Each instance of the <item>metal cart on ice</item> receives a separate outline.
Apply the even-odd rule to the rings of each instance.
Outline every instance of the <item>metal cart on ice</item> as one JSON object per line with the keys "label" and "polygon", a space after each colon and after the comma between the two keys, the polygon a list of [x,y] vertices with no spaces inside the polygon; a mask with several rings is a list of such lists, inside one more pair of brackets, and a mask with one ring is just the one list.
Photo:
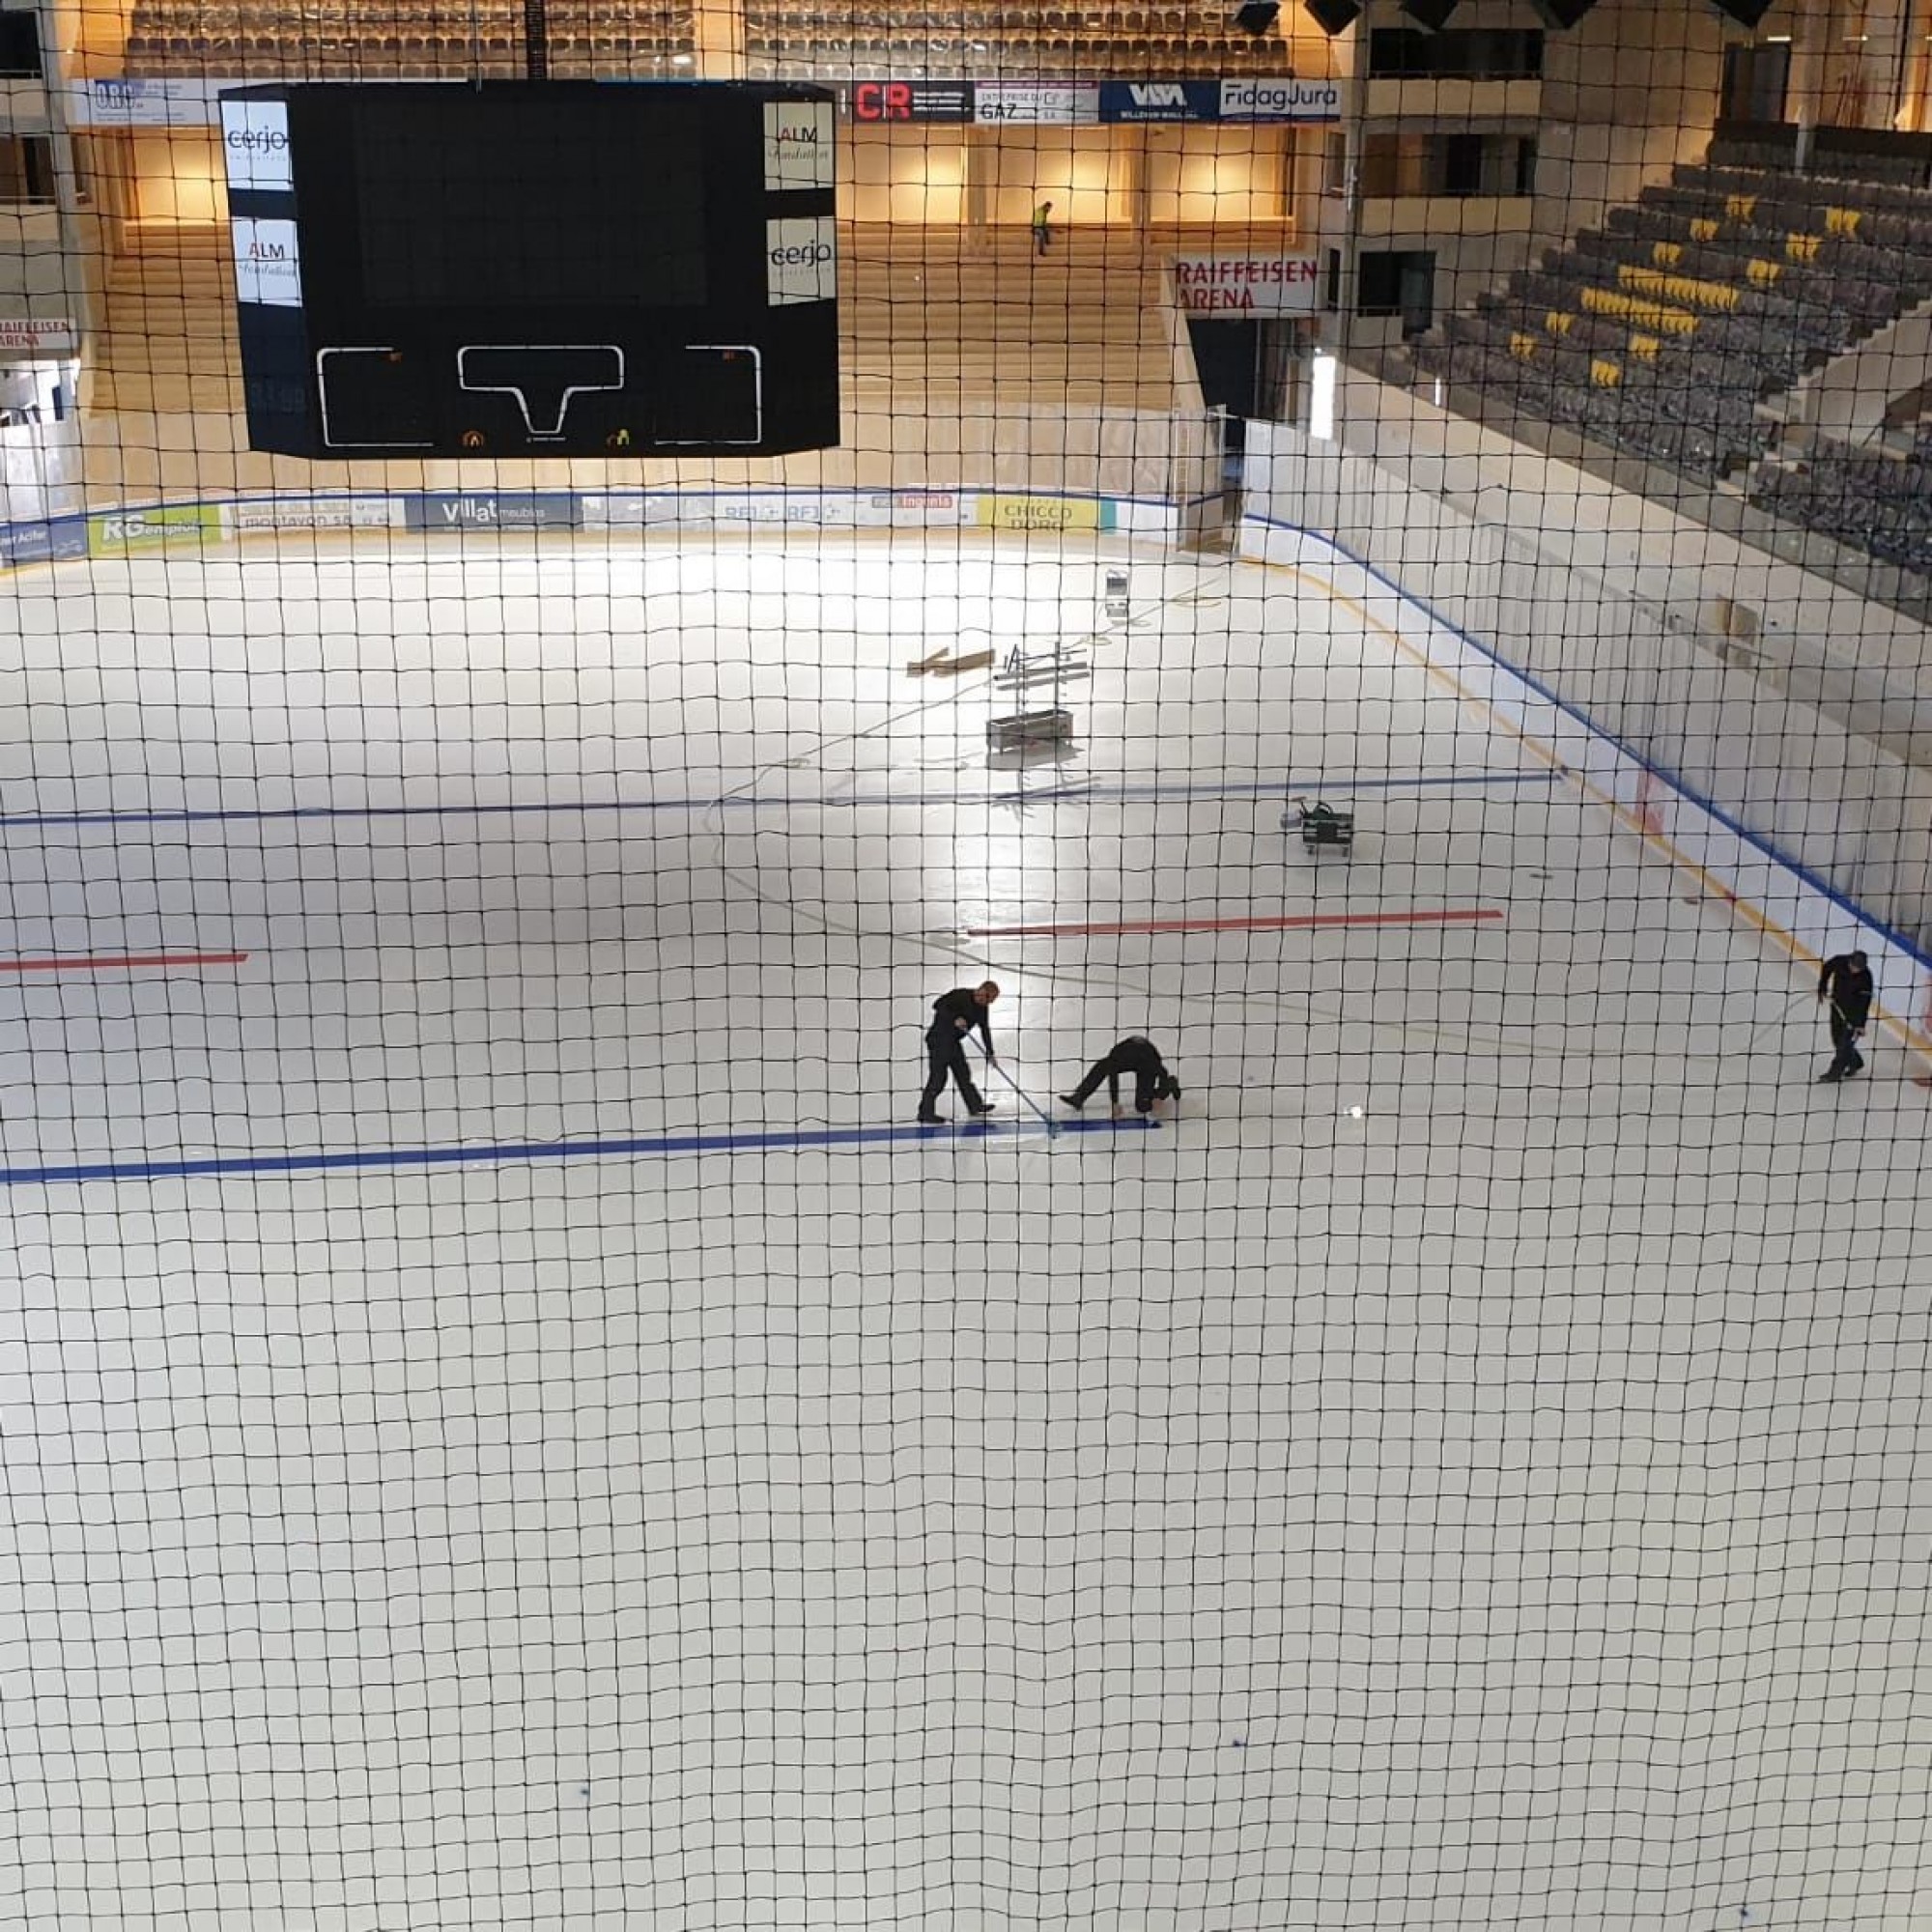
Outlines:
{"label": "metal cart on ice", "polygon": [[1295,799],[1281,820],[1284,830],[1298,828],[1305,852],[1316,857],[1323,850],[1331,850],[1345,857],[1351,852],[1354,831],[1354,814],[1350,811],[1340,811],[1318,800],[1312,804],[1302,799]]}

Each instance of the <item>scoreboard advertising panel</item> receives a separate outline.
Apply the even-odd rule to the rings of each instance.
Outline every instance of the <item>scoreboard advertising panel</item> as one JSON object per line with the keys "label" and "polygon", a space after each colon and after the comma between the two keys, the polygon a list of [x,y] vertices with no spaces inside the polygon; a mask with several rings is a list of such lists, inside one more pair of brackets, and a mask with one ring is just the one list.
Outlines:
{"label": "scoreboard advertising panel", "polygon": [[[837,83],[838,110],[849,122],[871,125],[933,123],[972,124],[980,121],[980,90],[986,90],[986,122],[1014,119],[1015,89],[1032,90],[1034,119],[1097,120],[1102,122],[1334,123],[1342,118],[1341,83],[1283,75],[1221,79],[1065,81],[1042,83],[908,77]],[[75,129],[209,127],[219,120],[219,102],[248,86],[244,81],[196,78],[138,81],[76,80],[62,89],[69,125]],[[605,80],[598,86],[656,89],[676,83]],[[420,85],[424,83],[364,82],[368,86]]]}
{"label": "scoreboard advertising panel", "polygon": [[645,87],[565,81],[478,86],[305,84],[231,89],[219,101],[250,445],[303,457],[771,454],[835,445],[838,438],[834,97],[826,90],[796,84],[665,83]]}

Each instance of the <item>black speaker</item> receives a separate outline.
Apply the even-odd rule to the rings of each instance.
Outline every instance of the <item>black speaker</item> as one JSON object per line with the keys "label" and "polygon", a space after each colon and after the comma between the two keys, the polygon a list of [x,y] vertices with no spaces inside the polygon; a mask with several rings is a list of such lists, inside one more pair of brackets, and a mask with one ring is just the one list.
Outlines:
{"label": "black speaker", "polygon": [[1447,23],[1460,0],[1401,0],[1401,12],[1431,32],[1440,31]]}
{"label": "black speaker", "polygon": [[1755,30],[1769,9],[1772,0],[1716,0],[1719,11],[1731,20],[1747,29]]}
{"label": "black speaker", "polygon": [[1304,0],[1305,10],[1325,34],[1332,36],[1342,33],[1354,23],[1362,10],[1356,0]]}
{"label": "black speaker", "polygon": [[1530,0],[1532,10],[1545,26],[1554,31],[1565,31],[1575,26],[1589,13],[1596,0]]}
{"label": "black speaker", "polygon": [[1275,27],[1280,14],[1279,0],[1245,0],[1237,7],[1235,16],[1236,26],[1252,35],[1259,36],[1266,34]]}

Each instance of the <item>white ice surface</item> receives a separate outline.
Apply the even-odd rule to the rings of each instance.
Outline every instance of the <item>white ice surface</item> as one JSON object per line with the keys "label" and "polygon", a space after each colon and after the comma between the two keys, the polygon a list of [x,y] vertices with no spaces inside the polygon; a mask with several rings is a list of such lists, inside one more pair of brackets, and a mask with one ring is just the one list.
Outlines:
{"label": "white ice surface", "polygon": [[[1135,559],[1136,623],[1094,641],[1072,758],[989,769],[983,722],[1011,699],[904,674],[928,650],[1086,636],[1101,624],[1094,545],[437,549],[397,542],[384,555],[99,563],[20,575],[0,604],[0,957],[242,950],[239,969],[0,978],[0,1150],[6,1168],[909,1123],[930,998],[992,972],[1009,1073],[1040,1108],[1122,1032],[1168,1046],[1188,1087],[1182,1120],[1157,1133],[998,1140],[0,1186],[0,1923],[62,1932],[431,1932],[431,1928],[1094,1927],[1904,1926],[1920,1920],[1929,1790],[1926,1097],[1886,1036],[1863,1083],[1829,1090],[1807,974],[1305,582],[1225,561]],[[1489,923],[973,939],[986,925],[1383,913],[1492,909]],[[1356,809],[1356,856],[1312,865],[1279,825],[1289,785]]]}

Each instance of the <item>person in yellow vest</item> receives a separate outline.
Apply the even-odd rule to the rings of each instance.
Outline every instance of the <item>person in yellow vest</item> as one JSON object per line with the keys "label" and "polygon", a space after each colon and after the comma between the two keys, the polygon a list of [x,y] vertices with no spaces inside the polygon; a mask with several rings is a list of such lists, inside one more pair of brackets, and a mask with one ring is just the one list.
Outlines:
{"label": "person in yellow vest", "polygon": [[1036,207],[1033,218],[1033,230],[1037,255],[1043,257],[1049,250],[1051,240],[1050,222],[1054,204],[1051,200],[1044,200]]}

